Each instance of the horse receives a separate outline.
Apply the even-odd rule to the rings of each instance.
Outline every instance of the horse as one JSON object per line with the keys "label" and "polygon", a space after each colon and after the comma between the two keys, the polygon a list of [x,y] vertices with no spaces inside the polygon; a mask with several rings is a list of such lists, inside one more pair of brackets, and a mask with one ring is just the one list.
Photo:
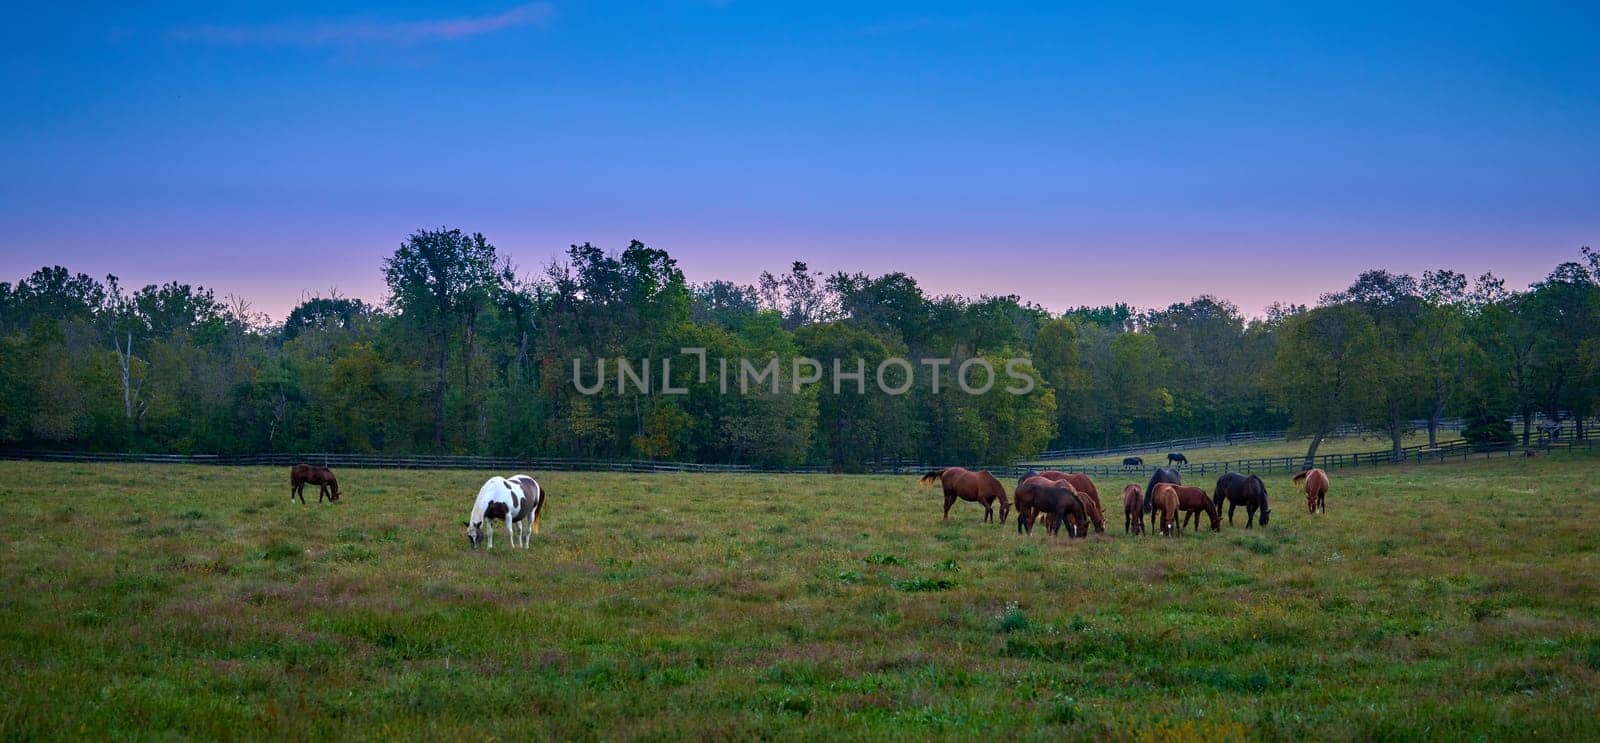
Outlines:
{"label": "horse", "polygon": [[1135,484],[1129,484],[1124,488],[1125,532],[1137,535],[1143,534],[1143,514],[1142,510],[1143,496],[1139,487]]}
{"label": "horse", "polygon": [[1187,527],[1192,516],[1196,529],[1200,528],[1200,514],[1204,513],[1210,517],[1212,531],[1220,531],[1220,513],[1204,489],[1198,487],[1181,485],[1174,488],[1179,500],[1178,508],[1183,514],[1183,520],[1180,529]]}
{"label": "horse", "polygon": [[1048,479],[1067,484],[1073,488],[1083,500],[1088,515],[1095,527],[1097,533],[1104,533],[1104,524],[1103,509],[1097,488],[1091,479],[1086,475],[1079,473],[1066,473],[1054,470],[1047,470],[1037,474]]}
{"label": "horse", "polygon": [[1169,465],[1175,463],[1188,464],[1188,461],[1183,453],[1169,453],[1167,456],[1167,461]]}
{"label": "horse", "polygon": [[1300,473],[1293,478],[1294,483],[1306,493],[1308,509],[1312,513],[1325,512],[1325,496],[1330,484],[1326,474],[1322,469],[1314,468]]}
{"label": "horse", "polygon": [[1015,491],[1018,514],[1017,530],[1019,534],[1026,532],[1031,536],[1031,529],[1037,517],[1041,514],[1048,516],[1046,524],[1047,532],[1053,536],[1057,534],[1062,523],[1068,523],[1069,538],[1087,536],[1085,525],[1088,520],[1084,501],[1070,485],[1039,476],[1024,476]]}
{"label": "horse", "polygon": [[936,480],[941,483],[945,499],[944,506],[944,518],[948,520],[950,509],[957,499],[980,503],[985,507],[984,522],[992,522],[994,515],[993,505],[997,500],[1001,506],[999,523],[1004,523],[1011,509],[1011,503],[1002,484],[987,471],[973,471],[958,467],[952,467],[932,470],[921,477],[919,482],[926,487]]}
{"label": "horse", "polygon": [[1154,487],[1158,484],[1165,483],[1176,485],[1181,484],[1181,475],[1176,469],[1162,468],[1157,467],[1154,471],[1145,489],[1145,498],[1143,506],[1145,513],[1152,513],[1152,500]]}
{"label": "horse", "polygon": [[303,493],[305,484],[319,484],[319,504],[325,497],[331,502],[337,502],[341,496],[337,480],[332,471],[328,468],[301,463],[293,466],[291,470],[291,501],[298,497],[302,504],[306,503]]}
{"label": "horse", "polygon": [[1158,483],[1155,488],[1151,500],[1153,507],[1153,523],[1156,516],[1160,516],[1159,531],[1163,536],[1175,536],[1179,535],[1177,522],[1178,506],[1178,497],[1174,486],[1169,483]]}
{"label": "horse", "polygon": [[1123,466],[1143,466],[1144,462],[1142,457],[1135,456],[1123,458],[1122,462]]}
{"label": "horse", "polygon": [[1242,506],[1246,508],[1248,517],[1246,529],[1252,528],[1257,508],[1261,513],[1260,523],[1264,526],[1268,524],[1270,509],[1267,498],[1267,490],[1263,481],[1256,475],[1245,476],[1237,473],[1227,473],[1218,479],[1213,498],[1214,505],[1220,510],[1225,498],[1229,501],[1228,513],[1230,526],[1232,524],[1235,507]]}
{"label": "horse", "polygon": [[507,478],[498,476],[490,477],[480,489],[467,522],[467,537],[474,550],[487,536],[487,549],[493,549],[493,520],[503,518],[514,547],[518,546],[518,527],[520,527],[521,546],[527,549],[532,533],[539,533],[539,513],[545,509],[546,493],[535,479],[529,476],[520,474]]}

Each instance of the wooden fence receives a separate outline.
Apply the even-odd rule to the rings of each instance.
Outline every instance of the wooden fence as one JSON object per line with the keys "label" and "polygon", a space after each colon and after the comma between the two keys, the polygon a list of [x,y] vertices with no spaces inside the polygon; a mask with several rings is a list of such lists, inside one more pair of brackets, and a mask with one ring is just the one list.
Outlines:
{"label": "wooden fence", "polygon": [[[416,455],[408,456],[323,453],[233,455],[150,454],[17,450],[0,450],[0,459],[57,462],[95,462],[287,467],[303,462],[338,468],[407,469],[461,469],[496,472],[547,471],[652,473],[738,473],[823,474],[832,472],[827,466],[765,468],[748,465],[687,463],[640,460],[607,460],[560,458],[520,458]],[[1526,452],[1594,448],[1595,439],[1580,441],[1545,441],[1529,450],[1519,445],[1476,447],[1459,440],[1436,448],[1417,446],[1404,448],[1398,457],[1390,450],[1350,454],[1328,454],[1315,457],[1314,465],[1326,469],[1345,469],[1405,463],[1442,462],[1476,457],[1525,456]],[[1290,456],[1191,463],[1175,467],[1184,474],[1207,475],[1234,472],[1263,474],[1297,472],[1303,469],[1304,456]],[[1097,477],[1132,477],[1142,479],[1152,466],[1132,467],[1117,465],[1058,465],[1039,462],[980,467],[1002,478],[1015,478],[1029,470],[1063,468]],[[914,474],[928,471],[937,465],[900,461],[870,463],[863,474]]]}

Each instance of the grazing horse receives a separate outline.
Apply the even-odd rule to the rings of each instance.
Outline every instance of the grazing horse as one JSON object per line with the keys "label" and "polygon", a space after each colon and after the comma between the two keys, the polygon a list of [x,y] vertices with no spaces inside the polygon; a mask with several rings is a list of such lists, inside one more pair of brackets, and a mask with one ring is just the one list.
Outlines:
{"label": "grazing horse", "polygon": [[1143,534],[1143,496],[1138,484],[1129,484],[1124,488],[1125,533],[1131,533],[1135,535]]}
{"label": "grazing horse", "polygon": [[958,467],[931,470],[920,478],[920,483],[926,486],[937,480],[941,483],[945,498],[944,507],[944,517],[947,521],[950,509],[957,499],[980,503],[985,509],[984,522],[991,522],[994,517],[993,505],[997,500],[1001,505],[999,523],[1005,522],[1011,508],[1011,503],[1002,484],[987,471],[973,471]]}
{"label": "grazing horse", "polygon": [[319,504],[325,497],[331,502],[336,502],[341,496],[337,480],[332,471],[325,467],[318,467],[303,463],[295,465],[291,468],[291,501],[298,497],[302,504],[306,503],[303,493],[306,484],[319,484]]}
{"label": "grazing horse", "polygon": [[1184,454],[1180,453],[1169,453],[1167,456],[1167,461],[1169,465],[1175,463],[1189,464]]}
{"label": "grazing horse", "polygon": [[1268,524],[1270,513],[1265,484],[1258,475],[1245,476],[1237,473],[1226,473],[1218,479],[1213,498],[1214,505],[1220,510],[1225,498],[1229,501],[1228,513],[1230,526],[1232,525],[1235,507],[1242,506],[1246,508],[1248,517],[1246,529],[1252,528],[1257,508],[1261,513],[1260,523],[1264,526]]}
{"label": "grazing horse", "polygon": [[1183,520],[1179,530],[1187,527],[1192,516],[1196,530],[1200,527],[1200,516],[1202,512],[1210,517],[1212,531],[1220,531],[1220,513],[1209,496],[1203,488],[1179,485],[1174,488],[1179,500],[1178,508],[1183,514]]}
{"label": "grazing horse", "polygon": [[1151,499],[1153,507],[1153,524],[1156,517],[1159,517],[1159,532],[1164,536],[1178,536],[1178,498],[1174,485],[1167,483],[1158,483],[1155,487]]}
{"label": "grazing horse", "polygon": [[1104,533],[1104,524],[1103,509],[1097,488],[1091,479],[1086,475],[1079,473],[1066,473],[1054,470],[1047,470],[1037,474],[1042,477],[1069,485],[1083,499],[1089,518],[1093,523],[1097,533]]}
{"label": "grazing horse", "polygon": [[1308,509],[1312,513],[1325,512],[1325,496],[1330,484],[1326,474],[1322,469],[1314,468],[1297,474],[1292,481],[1306,493]]}
{"label": "grazing horse", "polygon": [[487,536],[487,549],[493,549],[493,520],[503,518],[514,547],[518,546],[519,526],[522,547],[528,548],[531,534],[539,531],[539,511],[544,510],[546,493],[533,477],[518,474],[508,478],[497,476],[489,478],[480,489],[466,525],[469,542],[474,550]]}
{"label": "grazing horse", "polygon": [[1069,538],[1087,536],[1086,524],[1088,520],[1084,499],[1068,484],[1039,476],[1025,476],[1015,490],[1018,513],[1017,529],[1019,534],[1025,532],[1031,535],[1031,529],[1036,519],[1041,515],[1047,517],[1046,526],[1048,534],[1055,536],[1064,522],[1068,525]]}
{"label": "grazing horse", "polygon": [[1156,485],[1162,483],[1177,485],[1181,484],[1181,475],[1177,470],[1166,468],[1156,468],[1151,477],[1145,489],[1144,513],[1151,513],[1153,492]]}
{"label": "grazing horse", "polygon": [[1143,457],[1134,456],[1130,457],[1126,457],[1122,461],[1123,466],[1143,466],[1144,462]]}

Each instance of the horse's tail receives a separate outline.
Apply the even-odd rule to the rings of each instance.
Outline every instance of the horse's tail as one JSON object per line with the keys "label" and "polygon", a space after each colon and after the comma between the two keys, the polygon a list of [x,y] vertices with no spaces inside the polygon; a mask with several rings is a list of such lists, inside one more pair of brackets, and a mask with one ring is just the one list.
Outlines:
{"label": "horse's tail", "polygon": [[920,478],[920,484],[924,486],[930,486],[933,482],[941,480],[943,474],[947,468],[942,468],[931,470]]}
{"label": "horse's tail", "polygon": [[538,534],[540,526],[540,517],[547,511],[549,491],[541,485],[540,490],[540,501],[533,511],[531,520],[533,533]]}
{"label": "horse's tail", "polygon": [[1303,489],[1305,487],[1305,483],[1310,471],[1306,470],[1301,472],[1293,477],[1293,481],[1295,485]]}

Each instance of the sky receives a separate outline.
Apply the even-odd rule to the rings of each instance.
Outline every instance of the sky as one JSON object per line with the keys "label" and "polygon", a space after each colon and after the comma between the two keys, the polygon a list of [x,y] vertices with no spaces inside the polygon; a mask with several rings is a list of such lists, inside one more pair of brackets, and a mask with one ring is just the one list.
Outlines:
{"label": "sky", "polygon": [[1313,302],[1365,269],[1491,271],[1522,287],[1600,239],[1600,3],[1052,3],[759,2],[755,0],[368,2],[285,2],[81,3],[7,9],[0,47],[0,281],[55,263],[131,285],[176,280],[244,297],[276,318],[313,294],[383,299],[380,264],[413,230],[446,226],[481,232],[526,273],[537,273],[579,241],[619,250],[634,238],[671,252],[692,282],[721,278],[746,283],[799,259],[822,271],[908,272],[931,294],[1015,294],[1053,309],[1124,302],[1147,308],[1214,293],[1255,314],[1272,301]]}

